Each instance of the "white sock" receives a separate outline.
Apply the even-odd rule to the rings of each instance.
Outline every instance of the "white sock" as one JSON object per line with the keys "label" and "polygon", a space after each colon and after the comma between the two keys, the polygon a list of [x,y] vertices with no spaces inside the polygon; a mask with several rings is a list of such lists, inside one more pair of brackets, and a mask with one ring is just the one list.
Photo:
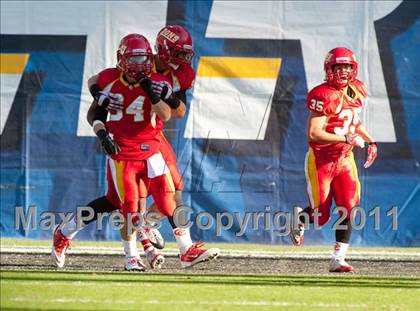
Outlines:
{"label": "white sock", "polygon": [[137,243],[136,239],[134,239],[129,241],[123,240],[122,241],[122,245],[123,243],[124,250],[126,257],[139,257],[139,254],[137,248]]}
{"label": "white sock", "polygon": [[69,239],[73,239],[79,231],[80,231],[86,226],[82,221],[79,227],[77,223],[76,217],[73,217],[70,221],[63,224],[61,228],[61,231],[63,235]]}
{"label": "white sock", "polygon": [[137,232],[137,236],[141,243],[142,243],[144,251],[147,253],[156,250],[150,242],[148,237],[143,228],[140,228]]}
{"label": "white sock", "polygon": [[148,237],[146,233],[143,228],[139,228],[137,231],[137,236],[140,242],[141,241],[148,240]]}
{"label": "white sock", "polygon": [[342,260],[346,257],[347,252],[349,245],[348,243],[336,242],[335,245],[334,250],[332,254],[333,259]]}
{"label": "white sock", "polygon": [[181,254],[184,254],[190,247],[193,243],[190,236],[190,232],[189,229],[186,229],[176,228],[172,230],[175,237],[177,244]]}

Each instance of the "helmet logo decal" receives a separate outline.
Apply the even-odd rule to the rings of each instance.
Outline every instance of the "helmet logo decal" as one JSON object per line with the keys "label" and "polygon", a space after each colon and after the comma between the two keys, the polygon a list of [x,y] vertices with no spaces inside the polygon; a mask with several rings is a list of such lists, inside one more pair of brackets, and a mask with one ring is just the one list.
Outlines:
{"label": "helmet logo decal", "polygon": [[350,62],[351,60],[347,57],[337,57],[336,60],[336,62]]}
{"label": "helmet logo decal", "polygon": [[144,49],[133,49],[132,52],[134,54],[146,54],[146,50]]}
{"label": "helmet logo decal", "polygon": [[179,36],[168,29],[165,29],[159,34],[164,37],[171,42],[174,43],[178,41],[180,37]]}
{"label": "helmet logo decal", "polygon": [[332,57],[333,57],[333,54],[332,53],[328,53],[325,61],[327,62],[331,61]]}
{"label": "helmet logo decal", "polygon": [[120,53],[123,54],[124,54],[127,48],[127,46],[126,45],[122,45],[120,48]]}

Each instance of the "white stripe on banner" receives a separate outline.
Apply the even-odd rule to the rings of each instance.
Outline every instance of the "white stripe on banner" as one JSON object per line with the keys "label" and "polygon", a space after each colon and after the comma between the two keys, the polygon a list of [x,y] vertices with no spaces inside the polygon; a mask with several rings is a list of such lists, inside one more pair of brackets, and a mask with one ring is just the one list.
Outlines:
{"label": "white stripe on banner", "polygon": [[1,103],[0,125],[1,127],[0,134],[2,133],[11,109],[21,78],[23,73],[13,74],[4,74],[2,73],[0,78],[1,100],[0,105]]}
{"label": "white stripe on banner", "polygon": [[276,80],[269,78],[237,78],[215,77],[197,77],[195,85],[186,127],[184,134],[185,138],[238,139],[263,140],[265,136]]}
{"label": "white stripe on banner", "polygon": [[8,118],[15,97],[23,74],[30,55],[28,54],[18,54],[0,53],[0,88],[1,92],[0,103],[0,134],[2,134],[4,128]]}
{"label": "white stripe on banner", "polygon": [[[206,38],[218,38],[298,40],[301,44],[307,84],[309,90],[324,80],[323,61],[328,51],[337,46],[346,46],[353,50],[359,62],[359,77],[367,86],[369,93],[369,105],[362,117],[366,127],[375,140],[381,142],[396,142],[396,137],[390,105],[385,83],[384,72],[388,68],[382,68],[379,52],[374,23],[392,12],[402,1],[395,1],[340,1],[331,5],[331,1],[214,1],[212,7],[206,33]],[[346,12],[338,17],[336,12]],[[320,19],[320,16],[328,16],[328,19]]]}

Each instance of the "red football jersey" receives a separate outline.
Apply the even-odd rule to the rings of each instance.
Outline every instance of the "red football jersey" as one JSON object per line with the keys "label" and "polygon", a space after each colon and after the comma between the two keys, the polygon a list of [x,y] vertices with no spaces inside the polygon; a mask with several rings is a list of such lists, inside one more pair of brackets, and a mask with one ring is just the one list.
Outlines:
{"label": "red football jersey", "polygon": [[168,70],[162,73],[165,77],[167,77],[171,84],[174,92],[177,92],[186,90],[190,89],[193,85],[195,78],[195,72],[193,68],[189,65],[179,65],[179,66],[175,71],[174,69]]}
{"label": "red football jersey", "polygon": [[[310,110],[328,117],[326,123],[325,129],[327,132],[339,135],[354,134],[356,129],[360,124],[360,120],[359,115],[365,102],[367,95],[367,91],[362,81],[356,80],[347,87],[341,90],[337,90],[326,83],[317,86],[310,91],[307,97],[307,107]],[[315,152],[320,151],[325,155],[338,156],[348,153],[352,149],[351,145],[344,143],[321,144],[312,142],[308,142]]]}
{"label": "red football jersey", "polygon": [[[117,93],[122,95],[124,99],[124,110],[114,114],[110,114],[106,126],[107,130],[112,134],[113,138],[122,150],[116,155],[111,155],[114,160],[144,160],[148,158],[159,151],[159,147],[160,141],[158,136],[163,126],[162,121],[156,114],[152,112],[152,106],[150,101],[146,94],[138,83],[133,85],[128,84],[123,78],[122,72],[115,68],[108,68],[99,73],[98,78],[98,83],[101,90]],[[168,81],[165,77],[157,73],[153,73],[150,78],[155,81]]]}

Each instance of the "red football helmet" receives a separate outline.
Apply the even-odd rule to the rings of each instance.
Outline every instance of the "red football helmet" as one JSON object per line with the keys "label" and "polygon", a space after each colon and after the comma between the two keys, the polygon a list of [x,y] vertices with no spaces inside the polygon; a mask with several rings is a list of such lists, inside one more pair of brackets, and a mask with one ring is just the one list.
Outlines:
{"label": "red football helmet", "polygon": [[117,65],[116,67],[122,71],[120,63],[121,59],[120,48],[122,45],[126,45],[127,41],[132,38],[139,38],[143,37],[139,34],[135,33],[132,33],[125,36],[120,40],[119,47],[117,51]]}
{"label": "red football helmet", "polygon": [[[343,88],[356,79],[358,71],[358,63],[356,58],[354,54],[351,50],[343,47],[338,47],[331,50],[327,55],[324,62],[324,67],[326,78],[327,83],[335,87],[339,88]],[[346,72],[340,71],[334,72],[334,66],[339,64],[348,64],[352,65],[352,70]]]}
{"label": "red football helmet", "polygon": [[116,56],[120,58],[117,65],[119,69],[123,71],[126,76],[130,78],[137,79],[142,76],[146,76],[150,74],[152,70],[154,61],[153,57],[153,53],[150,45],[148,41],[144,36],[136,34],[130,34],[122,39]]}
{"label": "red football helmet", "polygon": [[186,29],[181,26],[177,25],[169,25],[160,30],[158,34],[156,39],[156,43],[155,47],[160,60],[167,64],[173,64],[177,65],[184,64],[190,64],[192,60],[194,53],[193,47],[192,38],[190,34]]}

